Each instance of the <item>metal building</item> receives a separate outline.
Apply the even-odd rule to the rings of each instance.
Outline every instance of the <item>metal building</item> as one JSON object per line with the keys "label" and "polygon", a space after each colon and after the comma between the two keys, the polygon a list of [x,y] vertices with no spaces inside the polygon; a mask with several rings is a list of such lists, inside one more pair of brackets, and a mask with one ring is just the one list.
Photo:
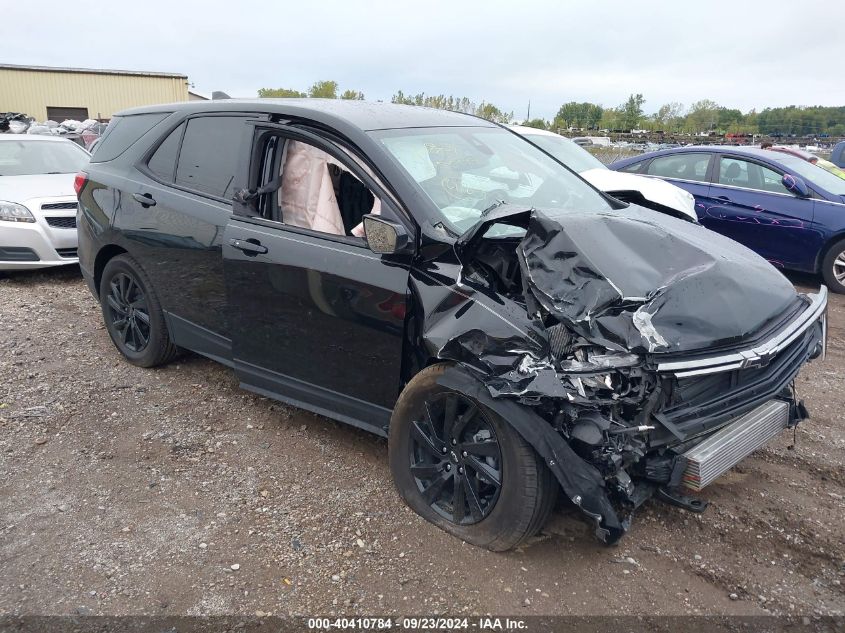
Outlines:
{"label": "metal building", "polygon": [[131,107],[161,103],[169,103],[189,100],[187,76],[182,74],[152,72],[49,67],[0,64],[0,112],[22,112],[40,121],[50,119],[60,122],[66,119],[83,120],[87,118],[109,120],[115,112]]}

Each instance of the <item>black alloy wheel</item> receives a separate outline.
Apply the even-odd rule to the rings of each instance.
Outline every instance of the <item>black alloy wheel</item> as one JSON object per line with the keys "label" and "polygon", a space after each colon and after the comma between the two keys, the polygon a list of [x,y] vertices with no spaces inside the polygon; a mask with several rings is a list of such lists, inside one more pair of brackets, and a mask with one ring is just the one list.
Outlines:
{"label": "black alloy wheel", "polygon": [[179,351],[170,338],[164,313],[157,295],[147,274],[130,255],[125,253],[116,256],[106,263],[99,281],[100,302],[105,325],[114,344],[128,362],[141,367],[152,367],[164,364],[175,358]]}
{"label": "black alloy wheel", "polygon": [[486,389],[475,377],[453,363],[437,363],[422,369],[407,383],[395,405],[388,430],[388,453],[391,472],[399,494],[412,510],[439,528],[472,544],[494,551],[505,551],[533,536],[543,525],[557,497],[558,484],[542,459],[512,425],[494,410],[480,403],[471,393],[457,392],[440,383],[445,372],[457,372],[475,381],[479,389]]}
{"label": "black alloy wheel", "polygon": [[123,345],[129,350],[136,353],[140,353],[147,347],[150,337],[150,315],[145,294],[142,288],[128,273],[119,272],[109,282],[107,301],[112,325]]}
{"label": "black alloy wheel", "polygon": [[421,495],[434,511],[456,525],[471,525],[487,517],[496,505],[502,486],[502,462],[501,449],[493,426],[478,406],[460,394],[445,392],[425,403],[425,410],[421,418],[412,422],[410,448],[410,470]]}

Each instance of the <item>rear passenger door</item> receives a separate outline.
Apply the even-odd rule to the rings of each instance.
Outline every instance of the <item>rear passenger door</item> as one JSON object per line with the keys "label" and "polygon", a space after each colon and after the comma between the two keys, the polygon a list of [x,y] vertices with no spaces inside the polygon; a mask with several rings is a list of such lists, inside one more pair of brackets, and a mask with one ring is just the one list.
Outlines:
{"label": "rear passenger door", "polygon": [[269,183],[262,194],[246,194],[250,199],[236,205],[226,228],[223,250],[233,336],[233,362],[244,387],[384,435],[401,384],[402,352],[411,255],[377,255],[368,249],[363,239],[350,233],[361,214],[371,212],[378,201],[380,214],[405,224],[411,236],[413,229],[398,211],[398,205],[372,175],[340,147],[312,133],[276,126],[256,127],[247,190]]}
{"label": "rear passenger door", "polygon": [[126,203],[131,207],[119,216],[123,234],[131,243],[130,252],[135,253],[150,276],[162,302],[171,335],[177,344],[224,362],[230,362],[231,335],[226,308],[227,303],[222,258],[223,233],[232,210],[233,183],[236,171],[245,159],[251,130],[244,115],[227,113],[223,115],[203,114],[182,120],[165,134],[142,159],[139,169],[141,173],[136,190]]}

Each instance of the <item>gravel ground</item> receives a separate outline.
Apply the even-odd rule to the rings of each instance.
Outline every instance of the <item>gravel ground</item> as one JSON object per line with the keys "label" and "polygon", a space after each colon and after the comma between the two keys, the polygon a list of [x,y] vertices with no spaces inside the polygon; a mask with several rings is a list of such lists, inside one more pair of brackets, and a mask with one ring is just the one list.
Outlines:
{"label": "gravel ground", "polygon": [[798,386],[814,417],[797,430],[795,448],[785,433],[706,490],[712,506],[701,516],[651,501],[640,511],[629,534],[615,547],[602,546],[574,509],[561,505],[536,541],[516,551],[494,555],[447,536],[406,509],[391,485],[384,440],[241,390],[230,369],[191,354],[162,369],[144,370],[123,362],[109,340],[98,307],[75,268],[13,274],[0,281],[0,613],[33,614],[393,614],[582,614],[845,614],[845,547],[843,529],[845,487],[843,411],[845,297],[832,297],[828,361],[814,363],[803,372]]}

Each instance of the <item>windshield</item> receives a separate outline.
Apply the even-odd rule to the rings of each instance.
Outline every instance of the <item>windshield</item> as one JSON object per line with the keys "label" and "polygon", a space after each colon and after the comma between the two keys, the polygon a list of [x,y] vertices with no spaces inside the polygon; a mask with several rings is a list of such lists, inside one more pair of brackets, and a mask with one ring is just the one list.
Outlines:
{"label": "windshield", "polygon": [[612,209],[605,199],[577,176],[519,136],[501,128],[463,127],[417,128],[383,130],[371,132],[415,181],[440,212],[440,220],[456,233],[461,234],[478,221],[483,211],[500,202],[532,207],[606,211]]}
{"label": "windshield", "polygon": [[842,179],[845,179],[845,170],[838,167],[833,163],[827,160],[819,158],[815,164],[825,170],[833,174]]}
{"label": "windshield", "polygon": [[832,173],[804,160],[790,155],[782,154],[778,156],[777,161],[795,172],[810,184],[815,185],[830,193],[837,195],[845,195],[845,180]]}
{"label": "windshield", "polygon": [[0,176],[17,176],[30,175],[75,173],[81,170],[88,160],[89,154],[73,142],[35,141],[22,140],[6,141],[0,141]]}
{"label": "windshield", "polygon": [[574,171],[581,173],[590,169],[606,169],[605,165],[586,150],[570,140],[560,136],[554,136],[534,134],[526,134],[525,137]]}

